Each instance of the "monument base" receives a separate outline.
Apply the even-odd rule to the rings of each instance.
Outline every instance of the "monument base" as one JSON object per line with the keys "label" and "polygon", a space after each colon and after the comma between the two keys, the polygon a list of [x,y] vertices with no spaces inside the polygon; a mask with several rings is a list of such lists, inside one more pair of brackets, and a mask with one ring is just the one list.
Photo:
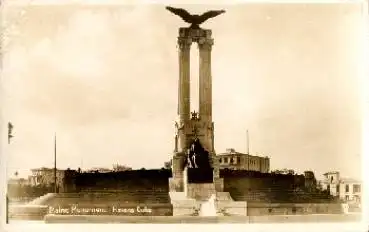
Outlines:
{"label": "monument base", "polygon": [[[173,207],[173,216],[199,216],[201,205],[207,202],[207,200],[197,200],[193,198],[188,197],[185,192],[170,192],[169,195],[170,195],[171,203]],[[215,206],[218,216],[247,216],[247,202],[243,201],[234,201],[228,192],[215,192],[216,199],[215,200]]]}
{"label": "monument base", "polygon": [[173,177],[174,178],[169,178],[169,191],[172,192],[183,192],[184,190],[184,185],[183,178],[179,178]]}
{"label": "monument base", "polygon": [[191,199],[195,199],[199,201],[207,201],[210,197],[211,195],[216,194],[215,186],[214,183],[204,183],[200,184],[196,183],[186,183],[185,186],[185,196]]}

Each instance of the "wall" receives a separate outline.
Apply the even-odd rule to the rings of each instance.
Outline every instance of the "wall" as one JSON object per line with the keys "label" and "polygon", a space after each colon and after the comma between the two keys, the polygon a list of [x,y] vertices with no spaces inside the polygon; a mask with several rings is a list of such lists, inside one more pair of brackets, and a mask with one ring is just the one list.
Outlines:
{"label": "wall", "polygon": [[156,190],[169,191],[169,185],[168,181],[171,176],[171,170],[163,169],[158,170],[136,170],[119,172],[101,173],[80,173],[72,172],[66,173],[64,181],[65,192],[93,191],[110,190]]}
{"label": "wall", "polygon": [[256,202],[299,202],[303,203],[308,202],[328,202],[333,200],[329,194],[317,191],[319,190],[309,191],[305,190],[305,177],[302,175],[291,175],[279,174],[263,173],[248,171],[243,171],[221,170],[220,175],[224,180],[224,192],[230,192],[233,199],[241,201]]}
{"label": "wall", "polygon": [[[361,200],[361,191],[356,192],[354,190],[354,185],[359,185],[361,190],[361,183],[357,182],[355,184],[355,182],[353,183],[343,183],[339,184],[339,195],[340,199],[348,201],[356,201],[360,202]],[[346,185],[348,185],[348,191],[346,191]]]}
{"label": "wall", "polygon": [[[34,169],[33,172],[31,176],[29,176],[29,180],[30,184],[35,186],[38,185],[44,185],[48,186],[50,185],[54,185],[55,180],[54,173],[54,169],[48,168],[44,168],[36,171]],[[62,183],[64,176],[64,170],[57,170],[56,173],[56,180],[59,187]]]}
{"label": "wall", "polygon": [[292,215],[315,214],[338,214],[342,213],[342,208],[341,204],[335,203],[310,204],[286,203],[284,204],[272,203],[248,203],[247,208],[248,216],[274,215]]}
{"label": "wall", "polygon": [[[329,194],[320,192],[309,192],[305,190],[305,177],[302,175],[291,175],[264,173],[249,171],[220,170],[220,177],[223,178],[224,192],[229,192],[234,200],[253,202],[291,202],[310,203],[329,202],[333,200]],[[164,169],[158,170],[137,170],[121,172],[103,173],[78,173],[72,172],[66,175],[64,183],[65,192],[96,191],[123,190],[127,190],[138,191],[143,190],[154,191],[165,191],[169,192],[169,179],[172,175],[171,170]]]}
{"label": "wall", "polygon": [[267,157],[262,157],[245,154],[237,152],[233,150],[229,151],[227,152],[229,153],[224,153],[217,155],[220,165],[220,169],[226,169],[241,170],[258,171],[264,173],[268,173],[270,169],[270,159]]}
{"label": "wall", "polygon": [[14,185],[10,184],[7,188],[7,194],[9,198],[10,201],[21,201],[22,199],[27,200],[31,200],[38,197],[45,195],[46,193],[53,192],[54,188],[50,186],[36,186],[24,185],[18,186],[20,185]]}
{"label": "wall", "polygon": [[135,223],[164,224],[174,224],[185,223],[194,224],[198,223],[202,224],[207,223],[239,223],[237,224],[262,223],[336,223],[351,222],[350,227],[354,231],[358,231],[362,228],[362,224],[357,222],[363,221],[361,215],[355,214],[334,214],[336,215],[327,214],[325,215],[298,215],[296,216],[292,215],[288,216],[282,215],[269,216],[225,217],[195,217],[191,216],[173,217],[153,217],[149,216],[123,217],[101,216],[97,217],[87,216],[81,217],[71,216],[47,215],[45,218],[45,223],[59,223],[57,224],[66,223]]}

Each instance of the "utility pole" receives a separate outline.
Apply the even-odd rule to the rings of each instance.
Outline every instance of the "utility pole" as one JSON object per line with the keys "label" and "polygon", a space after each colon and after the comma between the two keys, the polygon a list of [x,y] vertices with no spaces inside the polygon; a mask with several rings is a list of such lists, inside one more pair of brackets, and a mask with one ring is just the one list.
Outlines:
{"label": "utility pole", "polygon": [[57,184],[56,169],[56,134],[55,132],[54,139],[54,192],[57,193]]}
{"label": "utility pole", "polygon": [[246,133],[247,137],[247,153],[249,156],[249,133],[247,129]]}

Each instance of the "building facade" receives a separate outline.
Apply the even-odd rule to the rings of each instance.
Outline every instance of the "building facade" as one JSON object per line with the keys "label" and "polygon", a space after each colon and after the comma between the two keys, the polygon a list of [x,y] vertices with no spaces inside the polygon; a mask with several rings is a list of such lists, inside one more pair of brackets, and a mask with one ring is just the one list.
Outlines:
{"label": "building facade", "polygon": [[95,167],[88,169],[83,172],[90,173],[106,173],[113,172],[113,170],[108,168],[100,167]]}
{"label": "building facade", "polygon": [[361,181],[350,178],[344,178],[340,177],[340,173],[336,171],[331,171],[333,172],[328,172],[324,174],[324,179],[320,184],[322,189],[329,191],[332,196],[336,196],[343,200],[347,202],[356,202],[360,203],[361,201],[361,192],[362,188],[361,185],[362,185]]}
{"label": "building facade", "polygon": [[[30,186],[49,186],[54,185],[55,179],[54,168],[49,168],[43,167],[41,168],[31,169],[31,174],[28,178]],[[64,176],[64,170],[61,170],[57,169],[56,172],[56,180],[57,186],[61,187],[63,182]]]}
{"label": "building facade", "polygon": [[220,169],[242,170],[257,171],[263,173],[268,173],[270,170],[270,158],[268,157],[254,156],[255,155],[246,154],[235,151],[235,149],[229,148],[231,149],[227,149],[225,153],[223,153],[217,154],[220,166]]}

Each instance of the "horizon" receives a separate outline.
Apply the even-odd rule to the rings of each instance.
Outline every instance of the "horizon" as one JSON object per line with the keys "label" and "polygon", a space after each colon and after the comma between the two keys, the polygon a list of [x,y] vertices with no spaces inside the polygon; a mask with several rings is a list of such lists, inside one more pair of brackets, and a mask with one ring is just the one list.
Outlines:
{"label": "horizon", "polygon": [[[143,167],[142,168],[134,169],[119,171],[114,171],[113,168],[105,167],[93,167],[91,168],[84,168],[86,169],[81,168],[81,172],[87,173],[86,172],[86,171],[93,172],[95,168],[96,169],[105,169],[110,172],[106,173],[117,172],[121,172],[138,171],[145,170],[149,171],[158,170],[171,170],[171,168],[167,168],[163,167],[159,168],[153,168],[147,169]],[[288,171],[293,169],[282,168],[278,169],[271,170],[267,173],[261,173],[264,174],[285,175],[290,175],[292,174],[273,173],[276,171]],[[14,177],[10,176],[7,181],[11,180],[26,179],[32,174],[28,174],[30,175],[20,176],[18,175]],[[327,171],[327,173],[338,172],[340,175],[340,178],[343,179],[348,178],[353,179],[357,181],[362,181],[361,179],[357,179],[349,177],[349,176],[342,175],[340,174],[343,174],[338,171]],[[314,176],[317,181],[323,181],[324,179],[324,175],[320,176],[321,177],[316,176],[314,171],[313,170]],[[259,171],[247,170],[235,170],[224,168],[224,170],[236,171],[251,172],[257,172]],[[33,168],[29,170],[38,169],[47,169],[54,170],[54,168],[52,167],[41,167],[37,168]],[[293,170],[295,172],[291,175],[304,175],[304,173],[297,172]],[[57,171],[65,171],[68,169],[58,169],[57,167]],[[77,169],[71,169],[69,170],[75,171],[79,170]],[[311,171],[312,170],[305,170],[307,171]]]}
{"label": "horizon", "polygon": [[[27,9],[24,15],[26,19],[15,25],[4,58],[3,97],[5,107],[3,121],[12,123],[14,136],[10,144],[6,147],[8,178],[16,171],[25,176],[32,167],[53,166],[54,158],[54,132],[57,137],[57,167],[63,169],[110,167],[116,163],[138,169],[160,169],[171,157],[174,146],[174,124],[177,108],[178,59],[176,45],[177,29],[185,24],[177,17],[166,11],[163,5],[132,5],[119,7],[105,6],[34,6]],[[213,119],[215,126],[215,149],[217,154],[225,152],[227,148],[233,148],[244,154],[247,150],[246,129],[250,137],[250,154],[270,157],[270,170],[287,168],[299,173],[308,170],[312,170],[318,180],[327,171],[338,171],[344,176],[361,179],[361,112],[359,97],[358,71],[360,52],[361,3],[333,4],[263,4],[259,3],[209,7],[202,5],[188,5],[188,9],[195,12],[210,8],[226,8],[226,13],[204,23],[204,28],[212,28],[214,41],[212,56],[213,96]],[[9,6],[5,11],[5,19],[12,20],[18,9]],[[191,88],[197,81],[191,75]],[[190,54],[196,56],[194,44]],[[191,74],[198,72],[191,66]]]}

